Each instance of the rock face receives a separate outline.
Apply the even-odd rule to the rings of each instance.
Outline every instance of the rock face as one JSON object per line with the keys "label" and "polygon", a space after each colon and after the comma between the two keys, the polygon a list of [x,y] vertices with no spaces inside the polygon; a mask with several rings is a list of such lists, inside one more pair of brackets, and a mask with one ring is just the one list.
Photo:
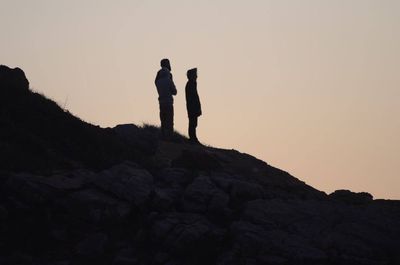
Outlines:
{"label": "rock face", "polygon": [[[237,151],[190,145],[182,141],[174,143],[158,141],[156,128],[140,128],[133,125],[122,125],[110,130],[118,139],[116,143],[135,149],[136,156],[121,156],[116,160],[105,160],[117,162],[109,166],[102,165],[94,168],[79,160],[79,156],[67,156],[62,149],[51,146],[53,155],[74,160],[73,167],[51,165],[52,171],[19,167],[17,171],[1,163],[0,170],[0,264],[83,264],[148,265],[159,264],[182,265],[216,264],[220,265],[271,264],[400,264],[399,242],[400,234],[400,201],[373,200],[370,194],[341,190],[328,195],[309,186],[287,173],[251,156]],[[7,142],[8,121],[1,115],[3,127],[0,143],[15,147],[15,141]],[[34,142],[45,137],[37,132]],[[27,124],[22,119],[19,123],[20,129]],[[36,158],[40,160],[47,158],[40,153]]]}
{"label": "rock face", "polygon": [[[219,161],[221,168],[217,170],[200,170],[181,167],[167,167],[153,171],[131,162],[126,162],[99,172],[85,170],[69,171],[46,177],[29,173],[2,172],[0,178],[1,187],[0,214],[0,264],[219,264],[395,264],[400,261],[398,250],[400,231],[400,202],[359,199],[358,195],[345,194],[345,199],[338,199],[336,195],[327,196],[292,177],[292,181],[279,183],[275,177],[285,173],[266,164],[260,165],[256,174],[251,170],[235,175],[231,173],[230,163],[240,164],[240,156],[234,151],[197,147],[195,152],[209,152],[232,160]],[[188,145],[178,143],[183,149],[194,148]]]}
{"label": "rock face", "polygon": [[12,69],[6,66],[2,65],[0,65],[0,83],[4,89],[0,90],[3,95],[18,94],[20,95],[29,91],[29,82],[25,75],[25,74],[22,69],[18,68],[16,68]]}
{"label": "rock face", "polygon": [[373,196],[370,194],[366,192],[355,193],[348,190],[338,190],[328,195],[332,198],[338,201],[340,201],[351,204],[363,204],[371,202],[373,200]]}

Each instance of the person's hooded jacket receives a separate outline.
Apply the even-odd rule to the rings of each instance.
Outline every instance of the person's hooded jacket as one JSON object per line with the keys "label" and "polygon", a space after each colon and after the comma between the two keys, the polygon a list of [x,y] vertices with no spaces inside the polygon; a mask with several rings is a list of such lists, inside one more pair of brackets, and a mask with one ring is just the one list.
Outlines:
{"label": "person's hooded jacket", "polygon": [[189,79],[187,83],[185,88],[186,100],[186,105],[189,118],[190,117],[197,117],[202,115],[201,105],[197,90],[197,83],[196,79]]}

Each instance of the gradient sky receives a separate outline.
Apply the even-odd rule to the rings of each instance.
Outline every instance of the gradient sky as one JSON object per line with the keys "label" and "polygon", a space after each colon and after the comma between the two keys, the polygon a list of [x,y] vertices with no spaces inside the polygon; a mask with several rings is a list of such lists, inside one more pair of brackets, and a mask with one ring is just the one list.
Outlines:
{"label": "gradient sky", "polygon": [[175,128],[182,133],[187,134],[187,123],[184,94],[185,73],[188,68],[198,67],[198,90],[202,102],[203,116],[199,119],[198,136],[203,143],[225,148],[231,148],[252,154],[272,165],[285,170],[309,184],[329,193],[337,189],[350,189],[354,191],[368,191],[378,198],[400,199],[400,48],[400,0],[249,0],[245,1],[223,0],[182,1],[86,0],[0,0],[0,64],[22,68],[30,81],[31,88],[58,102],[61,106],[87,121],[105,127],[123,123],[141,123],[159,124],[157,94],[153,81],[161,58],[170,58],[178,94],[175,100]]}

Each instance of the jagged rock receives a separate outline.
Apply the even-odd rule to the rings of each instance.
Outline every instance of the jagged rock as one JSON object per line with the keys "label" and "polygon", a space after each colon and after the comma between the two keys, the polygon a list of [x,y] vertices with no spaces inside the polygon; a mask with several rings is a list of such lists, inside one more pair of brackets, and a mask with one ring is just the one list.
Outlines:
{"label": "jagged rock", "polygon": [[260,225],[266,229],[275,229],[281,226],[287,225],[295,222],[296,219],[299,219],[299,214],[295,207],[289,204],[279,200],[255,200],[247,203],[243,212],[242,219],[255,224]]}
{"label": "jagged rock", "polygon": [[77,190],[82,188],[85,182],[85,175],[81,178],[71,178],[61,175],[55,175],[50,178],[46,178],[36,177],[37,181],[56,189],[60,191],[66,191]]}
{"label": "jagged rock", "polygon": [[210,212],[216,214],[224,212],[227,206],[229,201],[229,196],[222,191],[218,189],[212,181],[206,176],[200,176],[195,179],[192,184],[187,187],[184,193],[183,200],[183,207],[186,212],[203,213]]}
{"label": "jagged rock", "polygon": [[115,257],[113,263],[113,265],[133,265],[140,264],[136,254],[131,248],[125,248],[121,250],[115,255]]}
{"label": "jagged rock", "polygon": [[55,227],[56,228],[52,228],[50,232],[50,235],[52,239],[53,240],[61,242],[67,242],[68,240],[68,232],[65,228]]}
{"label": "jagged rock", "polygon": [[141,207],[149,200],[149,197],[153,190],[153,178],[150,173],[143,169],[137,168],[137,165],[130,163],[125,163],[113,167],[100,173],[95,179],[93,183],[100,188],[115,195],[117,197],[125,200],[136,205],[136,206]]}
{"label": "jagged rock", "polygon": [[6,208],[4,206],[0,205],[0,224],[6,220],[8,216],[8,212]]}
{"label": "jagged rock", "polygon": [[115,126],[113,129],[117,134],[120,137],[128,144],[137,148],[141,152],[147,155],[152,155],[156,152],[158,145],[158,136],[155,134],[149,132],[144,129],[137,126],[133,124],[123,124]]}
{"label": "jagged rock", "polygon": [[237,176],[231,176],[226,174],[222,174],[218,173],[220,174],[215,174],[210,177],[216,184],[220,188],[230,195],[231,204],[234,206],[239,206],[244,203],[251,200],[260,199],[266,196],[263,194],[265,193],[264,188],[253,180],[249,180],[245,177],[236,175]]}
{"label": "jagged rock", "polygon": [[264,264],[277,265],[281,265],[288,264],[288,259],[281,256],[276,255],[261,255],[257,260],[258,263],[256,264]]}
{"label": "jagged rock", "polygon": [[219,255],[219,256],[216,263],[218,265],[233,265],[240,264],[241,262],[238,257],[235,256],[233,252],[234,251],[228,251]]}
{"label": "jagged rock", "polygon": [[264,229],[261,225],[257,225],[242,221],[233,223],[231,227],[231,230],[236,240],[235,251],[239,251],[244,257],[254,257],[259,260],[275,259],[279,257],[279,260],[284,261],[307,261],[311,263],[321,262],[326,260],[327,256],[324,252],[313,246],[311,244],[307,239],[294,235],[280,229]]}
{"label": "jagged rock", "polygon": [[223,237],[224,232],[222,229],[218,228],[201,215],[195,214],[169,213],[170,214],[160,215],[153,221],[150,232],[151,237],[155,244],[159,244],[165,251],[174,255],[202,259],[206,258],[214,253],[215,247],[219,245]]}
{"label": "jagged rock", "polygon": [[9,93],[28,92],[29,86],[29,82],[25,75],[24,71],[20,68],[16,68],[12,69],[4,65],[0,65],[0,95],[2,94]]}
{"label": "jagged rock", "polygon": [[246,222],[242,221],[233,222],[230,228],[230,232],[233,239],[234,244],[233,249],[241,253],[242,256],[247,257],[256,256],[262,251],[267,251],[272,247],[267,243],[270,243],[266,234],[265,230],[261,226]]}
{"label": "jagged rock", "polygon": [[101,233],[94,233],[96,234],[91,234],[89,235],[78,244],[76,248],[76,251],[78,255],[86,258],[98,258],[102,255],[104,255],[105,250],[108,238],[107,234]]}
{"label": "jagged rock", "polygon": [[170,257],[170,255],[168,253],[164,252],[160,252],[156,254],[154,258],[154,263],[157,264],[165,264],[169,261]]}
{"label": "jagged rock", "polygon": [[174,193],[174,191],[170,191],[158,188],[156,188],[154,192],[154,195],[152,203],[152,208],[155,210],[163,212],[170,210],[173,205],[174,202],[173,195],[172,196],[170,195]]}
{"label": "jagged rock", "polygon": [[[397,203],[380,201],[363,204],[339,204],[334,200],[324,199],[320,200],[300,199],[295,196],[270,199],[265,195],[266,189],[252,178],[220,172],[211,174],[175,168],[163,169],[154,176],[134,163],[124,163],[97,174],[83,171],[69,174],[55,174],[54,178],[23,174],[3,175],[1,182],[8,199],[3,208],[28,214],[39,209],[43,214],[47,212],[48,218],[39,214],[29,222],[29,228],[36,222],[49,222],[49,218],[58,224],[48,230],[52,242],[66,244],[87,229],[100,230],[99,234],[110,231],[108,227],[117,227],[123,224],[123,230],[140,229],[144,235],[130,239],[140,244],[148,241],[156,251],[153,258],[147,257],[150,263],[138,259],[136,255],[115,254],[110,262],[116,264],[165,264],[169,263],[186,264],[285,264],[295,262],[299,264],[330,262],[334,264],[351,263],[374,264],[398,259],[395,246],[400,232],[399,226],[400,214]],[[128,220],[132,204],[145,206],[159,212],[153,213],[145,226],[141,226],[137,220],[131,224]],[[76,230],[70,237],[68,230],[73,223]],[[86,249],[78,256],[88,258],[84,253],[95,253]],[[80,250],[86,243],[88,239],[79,242]],[[7,215],[6,222],[15,217]],[[147,219],[144,211],[140,218]],[[223,244],[224,254],[219,252]],[[171,253],[168,257],[161,253]],[[107,241],[115,240],[109,237]]]}
{"label": "jagged rock", "polygon": [[371,202],[373,200],[373,196],[370,194],[366,192],[360,192],[358,193],[352,192],[348,190],[336,190],[336,191],[330,194],[329,197],[337,201],[339,201],[351,204],[363,204]]}
{"label": "jagged rock", "polygon": [[47,182],[44,177],[27,174],[20,174],[12,174],[3,185],[3,191],[12,196],[18,198],[18,201],[30,205],[34,205],[43,204],[47,202],[52,201],[58,196],[60,191],[57,191],[57,189],[49,185],[43,184]]}
{"label": "jagged rock", "polygon": [[230,175],[226,173],[222,172],[223,173],[220,172],[216,173],[214,171],[212,175],[211,173],[210,179],[221,189],[226,193],[228,194],[230,193],[232,181],[235,179],[238,179],[238,176],[234,175]]}
{"label": "jagged rock", "polygon": [[194,180],[192,179],[196,176],[187,170],[182,168],[167,168],[160,171],[157,175],[157,179],[163,186],[177,188],[182,188],[186,186]]}
{"label": "jagged rock", "polygon": [[93,189],[88,189],[71,193],[65,198],[60,201],[59,204],[68,214],[68,218],[86,221],[94,224],[108,222],[117,223],[125,219],[129,215],[131,208],[129,204],[123,201],[118,200],[98,190],[91,188]]}
{"label": "jagged rock", "polygon": [[[7,227],[6,224],[8,217],[8,212],[6,208],[4,206],[0,205],[0,248],[3,248],[7,243],[4,239],[5,236],[4,236],[7,231]],[[0,258],[0,265],[1,263],[1,256]]]}
{"label": "jagged rock", "polygon": [[11,253],[11,256],[9,260],[9,264],[32,264],[34,259],[31,255],[18,251]]}
{"label": "jagged rock", "polygon": [[57,265],[69,265],[72,263],[70,261],[66,260],[60,260],[62,261],[58,261],[52,262],[52,264]]}
{"label": "jagged rock", "polygon": [[163,208],[172,206],[172,204],[179,204],[185,188],[191,183],[196,176],[192,173],[184,169],[180,168],[168,168],[162,170],[156,174],[155,178],[157,183],[158,188],[156,190],[154,196],[153,203],[156,208],[162,211]]}
{"label": "jagged rock", "polygon": [[164,265],[183,265],[185,264],[178,261],[169,261],[169,262]]}

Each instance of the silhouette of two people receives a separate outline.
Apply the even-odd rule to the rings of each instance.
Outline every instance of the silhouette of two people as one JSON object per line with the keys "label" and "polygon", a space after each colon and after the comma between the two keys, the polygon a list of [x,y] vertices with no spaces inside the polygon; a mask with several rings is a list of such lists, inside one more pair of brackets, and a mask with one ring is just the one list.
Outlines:
{"label": "silhouette of two people", "polygon": [[[170,62],[168,59],[162,59],[160,63],[161,68],[157,73],[155,80],[155,84],[157,89],[160,113],[161,127],[162,139],[167,140],[172,140],[174,123],[174,110],[173,103],[174,101],[173,96],[177,95],[177,90],[173,80]],[[185,88],[186,104],[189,121],[189,125],[188,132],[191,143],[199,144],[196,133],[196,130],[198,122],[198,117],[202,114],[200,101],[197,90],[197,68],[194,68],[187,71],[188,80]]]}

